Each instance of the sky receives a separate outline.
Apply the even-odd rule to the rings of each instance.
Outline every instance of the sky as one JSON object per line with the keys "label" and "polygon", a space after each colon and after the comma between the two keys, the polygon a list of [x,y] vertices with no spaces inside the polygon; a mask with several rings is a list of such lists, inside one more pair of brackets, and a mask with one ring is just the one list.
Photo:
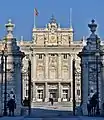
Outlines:
{"label": "sky", "polygon": [[69,27],[69,25],[70,17],[69,19],[70,13],[70,8],[72,8],[72,21],[74,32],[75,40],[79,40],[83,37],[81,36],[88,36],[90,32],[89,33],[88,23],[93,19],[95,19],[98,25],[97,33],[101,38],[102,40],[104,37],[104,33],[103,35],[104,29],[104,13],[103,15],[104,7],[104,0],[0,0],[0,38],[1,40],[6,33],[5,24],[7,23],[8,19],[12,19],[13,23],[15,24],[14,35],[19,40],[22,35],[24,38],[24,40],[31,40],[32,36],[32,32],[34,21],[34,8],[37,8],[39,14],[36,18],[36,26],[37,28],[40,27],[42,28],[46,26],[46,25],[49,21],[53,13],[57,21],[57,23],[60,23],[60,26],[63,27]]}

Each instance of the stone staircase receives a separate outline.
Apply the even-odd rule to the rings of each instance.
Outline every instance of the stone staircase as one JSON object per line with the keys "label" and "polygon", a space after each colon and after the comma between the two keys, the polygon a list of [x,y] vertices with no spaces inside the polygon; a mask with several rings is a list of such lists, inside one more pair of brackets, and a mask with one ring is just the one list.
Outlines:
{"label": "stone staircase", "polygon": [[70,102],[54,102],[53,107],[50,102],[32,102],[32,106],[31,104],[32,108],[36,108],[49,109],[63,110],[69,111],[72,111],[72,103]]}

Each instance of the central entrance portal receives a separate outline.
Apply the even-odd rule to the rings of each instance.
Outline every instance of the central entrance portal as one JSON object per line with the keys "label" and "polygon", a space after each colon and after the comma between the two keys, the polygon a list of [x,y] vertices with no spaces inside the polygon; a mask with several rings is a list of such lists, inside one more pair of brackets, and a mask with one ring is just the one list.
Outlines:
{"label": "central entrance portal", "polygon": [[52,97],[54,101],[57,102],[58,101],[57,94],[57,89],[49,89],[49,96],[51,99]]}

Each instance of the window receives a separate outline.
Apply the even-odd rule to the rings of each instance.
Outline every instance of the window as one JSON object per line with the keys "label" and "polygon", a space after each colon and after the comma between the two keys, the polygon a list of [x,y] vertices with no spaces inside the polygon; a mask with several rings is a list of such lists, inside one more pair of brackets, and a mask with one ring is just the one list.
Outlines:
{"label": "window", "polygon": [[68,90],[63,90],[63,99],[68,99]]}
{"label": "window", "polygon": [[26,90],[26,96],[28,96],[28,90]]}
{"label": "window", "polygon": [[42,59],[42,54],[39,54],[39,59]]}
{"label": "window", "polygon": [[80,86],[79,82],[78,84],[77,82],[77,86]]}
{"label": "window", "polygon": [[38,90],[38,99],[43,99],[43,90]]}
{"label": "window", "polygon": [[51,56],[55,56],[55,54],[51,54]]}
{"label": "window", "polygon": [[64,59],[67,59],[67,54],[64,54]]}
{"label": "window", "polygon": [[77,90],[77,95],[80,96],[80,90]]}

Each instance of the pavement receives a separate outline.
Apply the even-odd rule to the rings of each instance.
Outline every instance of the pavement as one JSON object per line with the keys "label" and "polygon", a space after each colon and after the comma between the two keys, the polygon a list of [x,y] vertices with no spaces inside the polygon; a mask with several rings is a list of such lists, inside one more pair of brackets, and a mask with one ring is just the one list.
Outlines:
{"label": "pavement", "polygon": [[26,116],[22,116],[6,117],[0,117],[0,120],[104,120],[104,117],[96,117],[80,116],[73,116],[71,109],[70,110],[69,106],[65,105],[64,106],[55,104],[56,105],[51,106],[50,104],[45,104],[47,105],[43,105],[39,106],[41,105],[37,106],[39,105],[33,106],[33,108],[31,110],[31,114],[32,115],[28,116],[28,109],[29,108],[25,109],[24,114]]}
{"label": "pavement", "polygon": [[1,117],[0,120],[104,120],[104,118],[100,117],[94,117],[80,116],[76,116],[74,117],[75,116],[68,118],[36,118],[22,117]]}

